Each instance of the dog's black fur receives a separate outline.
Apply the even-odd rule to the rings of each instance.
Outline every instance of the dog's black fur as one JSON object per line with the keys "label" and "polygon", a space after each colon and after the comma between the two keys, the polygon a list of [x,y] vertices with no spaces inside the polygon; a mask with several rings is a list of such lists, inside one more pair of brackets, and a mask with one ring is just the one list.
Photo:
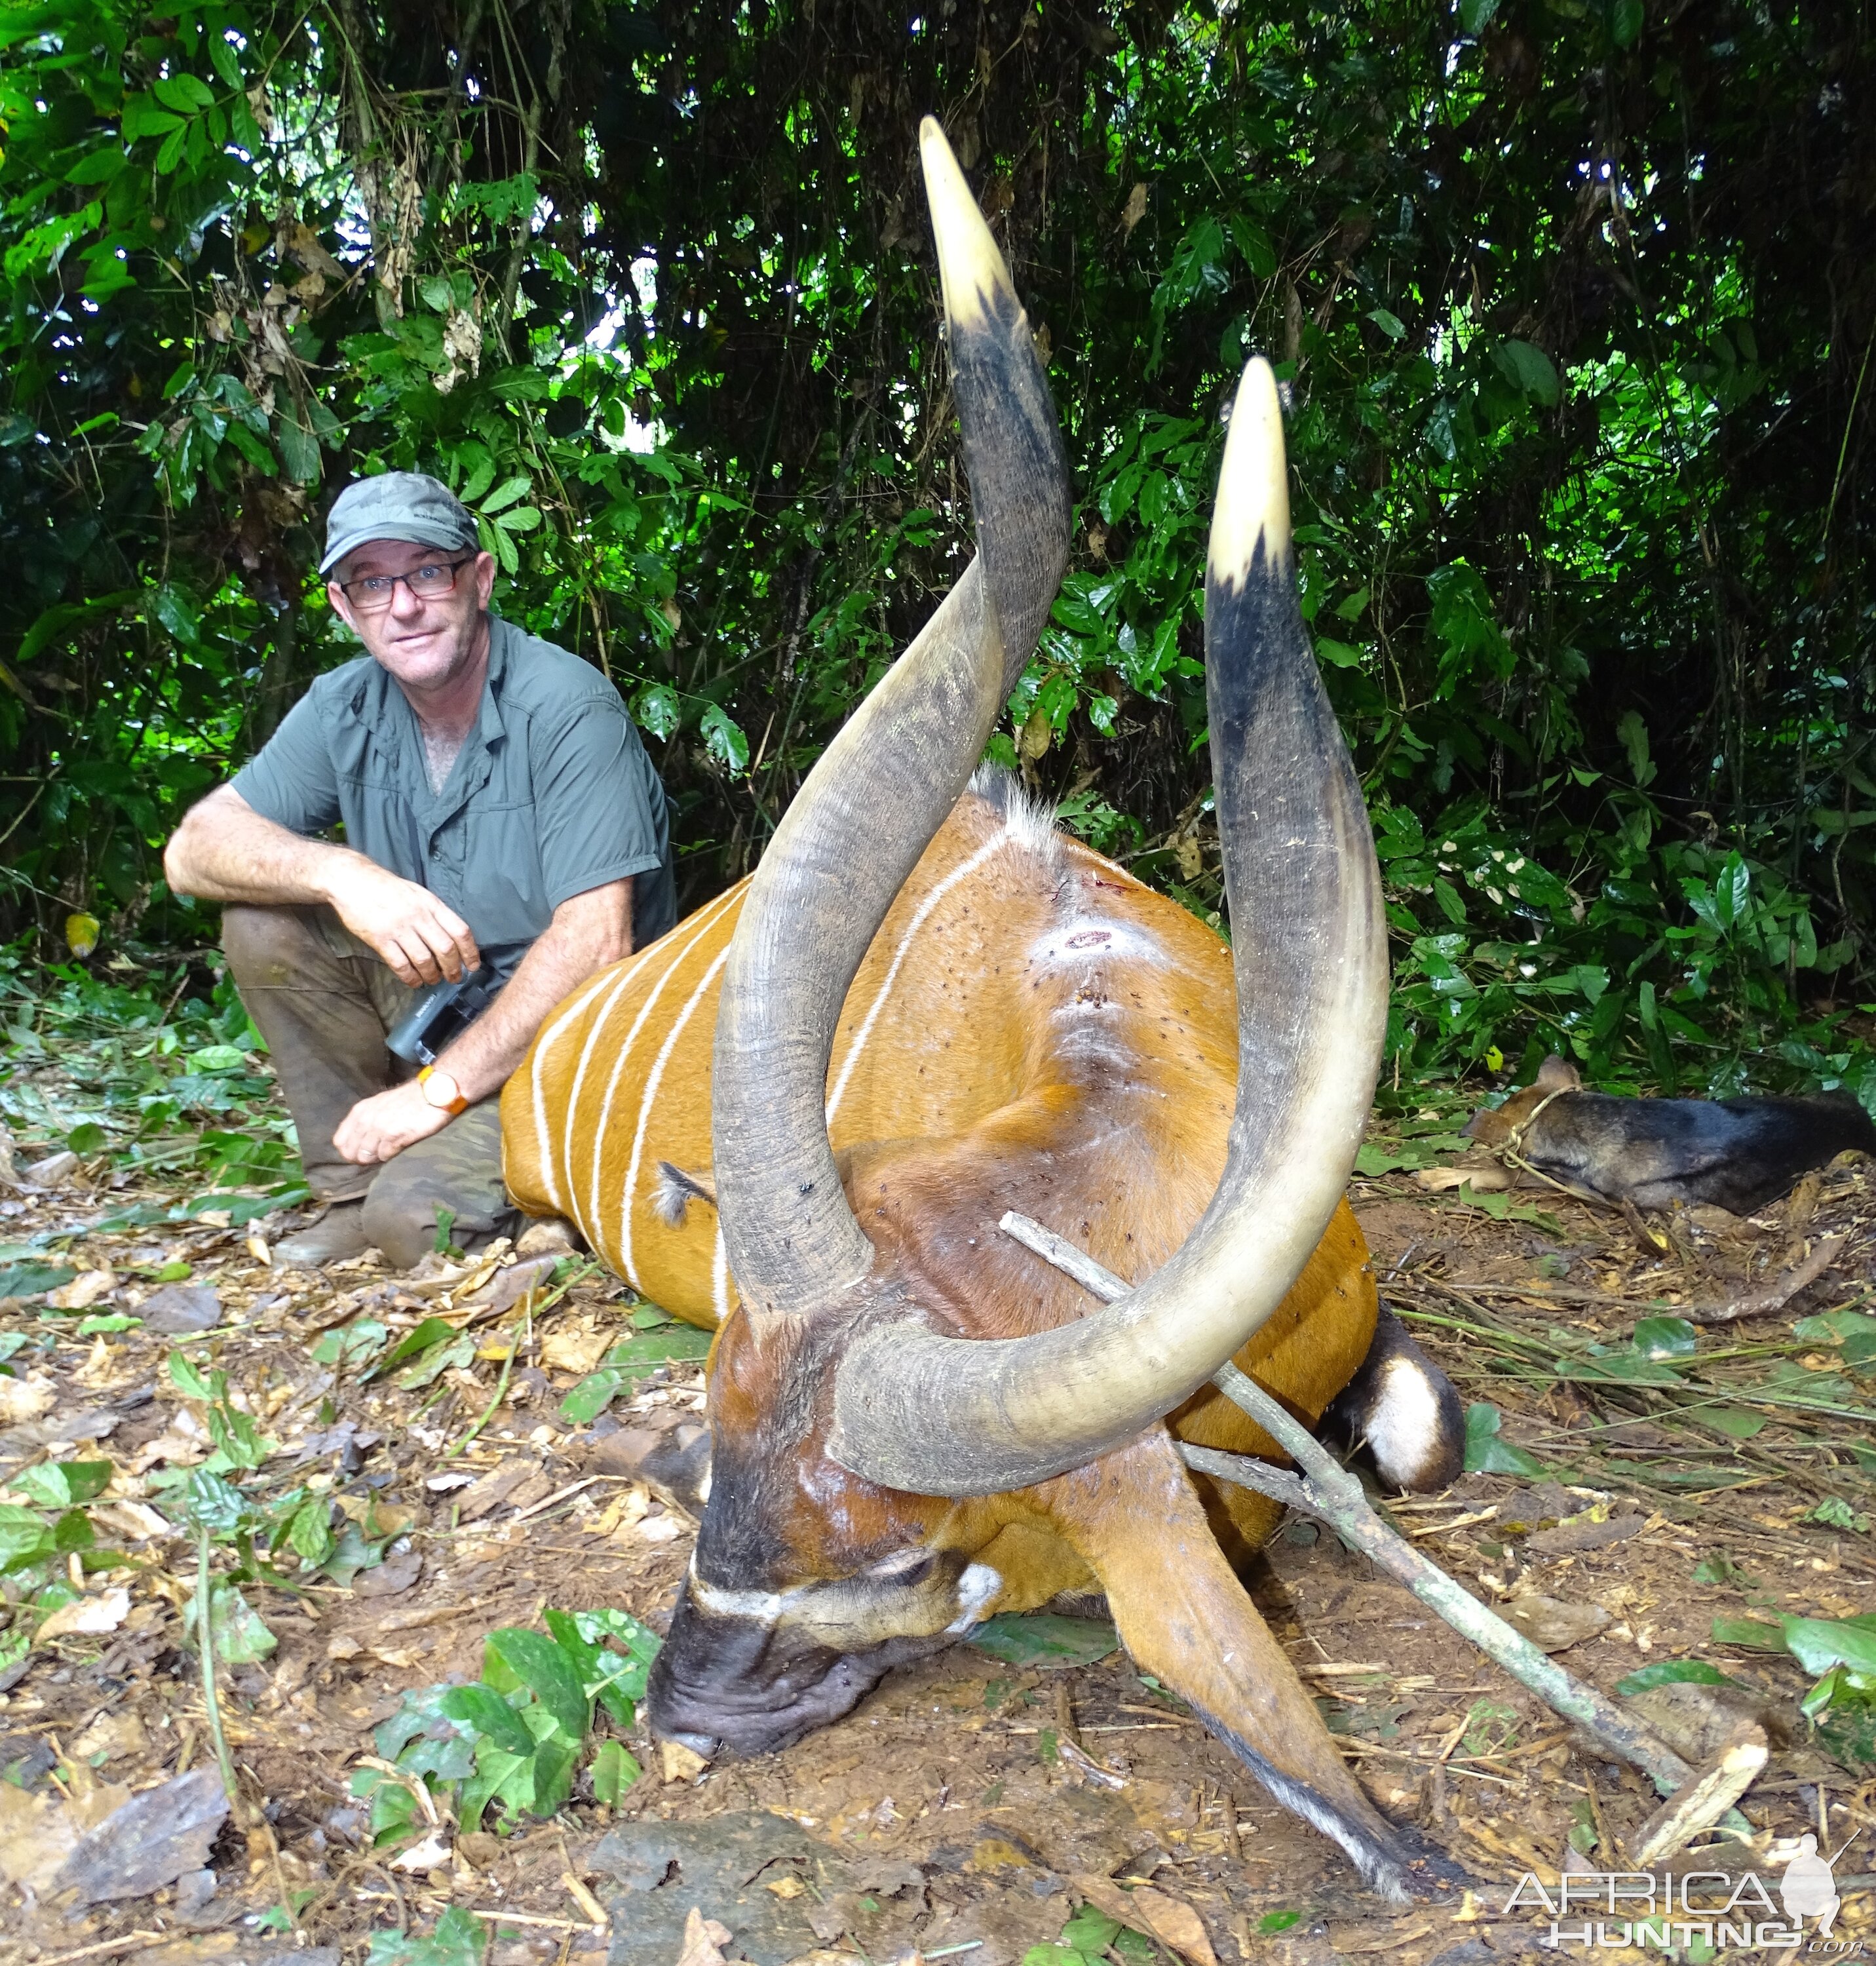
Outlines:
{"label": "dog's black fur", "polygon": [[1566,1185],[1645,1209],[1664,1209],[1675,1202],[1713,1204],[1737,1214],[1749,1213],[1784,1194],[1801,1174],[1851,1149],[1876,1156],[1876,1126],[1861,1104],[1849,1094],[1743,1097],[1723,1101],[1626,1098],[1583,1091],[1575,1068],[1554,1056],[1546,1059],[1536,1081],[1500,1107],[1476,1114],[1466,1130],[1487,1146],[1513,1147],[1532,1167]]}

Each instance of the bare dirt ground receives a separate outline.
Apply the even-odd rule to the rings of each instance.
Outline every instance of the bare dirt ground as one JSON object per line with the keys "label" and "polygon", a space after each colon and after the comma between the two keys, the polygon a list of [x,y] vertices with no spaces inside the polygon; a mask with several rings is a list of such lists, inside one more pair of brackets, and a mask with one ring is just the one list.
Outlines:
{"label": "bare dirt ground", "polygon": [[[0,1331],[21,1337],[0,1379],[0,1503],[21,1513],[43,1501],[32,1467],[108,1462],[110,1484],[86,1505],[95,1541],[63,1553],[71,1600],[51,1619],[5,1577],[13,1652],[0,1671],[0,1958],[675,1966],[693,1905],[728,1927],[724,1953],[779,1961],[887,1961],[914,1952],[1015,1966],[1079,1909],[1119,1890],[1178,1951],[1081,1914],[1071,1932],[1092,1957],[1471,1965],[1533,1947],[1549,1923],[1504,1901],[1520,1873],[1624,1868],[1623,1845],[1658,1800],[1634,1771],[1597,1752],[1399,1588],[1313,1524],[1293,1522],[1249,1580],[1376,1802],[1476,1880],[1433,1904],[1395,1910],[1361,1887],[1348,1863],[1266,1799],[1253,1781],[1162,1690],[1113,1652],[1016,1665],[964,1645],[891,1677],[849,1719],[782,1754],[701,1772],[666,1762],[640,1722],[624,1737],[645,1771],[614,1808],[583,1774],[556,1816],[454,1835],[445,1815],[412,1863],[408,1839],[373,1846],[366,1807],[352,1793],[405,1694],[481,1672],[485,1635],[546,1609],[622,1608],[661,1630],[686,1561],[692,1526],[621,1466],[620,1429],[694,1419],[702,1388],[693,1364],[639,1372],[595,1423],[576,1425],[559,1404],[623,1333],[633,1303],[597,1272],[492,1310],[487,1265],[439,1259],[416,1279],[388,1276],[370,1259],[319,1276],[281,1271],[269,1246],[293,1218],[169,1220],[165,1192],[92,1188],[83,1168],[2,1203],[6,1233],[75,1275],[0,1305]],[[1867,1166],[1836,1169],[1752,1223],[1631,1221],[1553,1194],[1429,1191],[1404,1172],[1356,1185],[1384,1292],[1474,1401],[1503,1416],[1475,1455],[1491,1471],[1393,1509],[1402,1530],[1472,1589],[1500,1606],[1549,1600],[1581,1631],[1563,1661],[1603,1689],[1665,1660],[1711,1661],[1740,1690],[1727,1697],[1762,1715],[1780,1745],[1742,1803],[1768,1875],[1810,1829],[1839,1861],[1837,1938],[1876,1942],[1876,1762],[1810,1727],[1797,1703],[1812,1676],[1782,1652],[1716,1642],[1714,1622],[1876,1613],[1876,1540],[1869,1527],[1876,1362],[1813,1320],[1866,1299],[1876,1269],[1876,1178]],[[369,1566],[317,1571],[284,1545],[243,1600],[278,1642],[221,1669],[219,1690],[243,1797],[188,1876],[84,1909],[52,1886],[57,1864],[85,1825],[191,1770],[213,1769],[205,1701],[185,1617],[196,1551],[166,1474],[199,1466],[213,1448],[211,1402],[187,1396],[168,1366],[179,1349],[251,1418],[263,1445],[243,1480],[263,1496],[298,1485],[336,1497]],[[366,1377],[385,1347],[433,1317],[474,1340],[423,1385]],[[1649,1347],[1636,1325],[1813,1278],[1785,1303]],[[193,1335],[135,1323],[156,1291],[208,1286],[215,1322]],[[385,1935],[425,1935],[450,1906],[476,1913],[468,1954],[401,1952]]]}

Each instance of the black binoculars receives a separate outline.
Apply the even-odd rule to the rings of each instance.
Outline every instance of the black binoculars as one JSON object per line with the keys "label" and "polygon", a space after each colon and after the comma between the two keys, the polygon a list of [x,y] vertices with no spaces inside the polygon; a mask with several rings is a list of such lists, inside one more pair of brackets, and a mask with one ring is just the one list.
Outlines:
{"label": "black binoculars", "polygon": [[412,1065],[428,1065],[485,1010],[501,988],[501,980],[492,968],[485,964],[453,981],[446,979],[423,988],[385,1039],[387,1049],[395,1056]]}

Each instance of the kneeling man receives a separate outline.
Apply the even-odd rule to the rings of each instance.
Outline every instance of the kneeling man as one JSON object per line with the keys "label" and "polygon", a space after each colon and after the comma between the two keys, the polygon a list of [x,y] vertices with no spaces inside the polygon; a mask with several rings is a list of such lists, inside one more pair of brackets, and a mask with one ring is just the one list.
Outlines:
{"label": "kneeling man", "polygon": [[[451,1212],[457,1240],[497,1233],[513,1220],[501,1178],[498,1093],[550,1010],[579,984],[672,926],[675,903],[664,793],[616,689],[588,663],[488,612],[495,568],[466,509],[435,479],[396,472],[356,482],[333,504],[322,565],[332,605],[368,653],[318,678],[256,757],[189,812],[165,852],[172,890],[224,904],[224,949],[234,982],[269,1048],[295,1123],[308,1185],[331,1206],[321,1222],[278,1246],[282,1261],[314,1265],[344,1259],[374,1244],[397,1266],[411,1266],[434,1245],[440,1210]],[[415,1077],[385,1049],[386,1036],[421,986],[471,974],[484,964],[502,985],[490,1006]],[[322,836],[342,822],[343,845]]]}

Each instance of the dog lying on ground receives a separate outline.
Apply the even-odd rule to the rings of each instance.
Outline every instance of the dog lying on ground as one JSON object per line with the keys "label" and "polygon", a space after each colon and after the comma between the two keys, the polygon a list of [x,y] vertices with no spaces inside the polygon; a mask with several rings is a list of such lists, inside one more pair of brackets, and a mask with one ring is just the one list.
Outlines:
{"label": "dog lying on ground", "polygon": [[1512,1150],[1533,1168],[1567,1186],[1643,1209],[1665,1209],[1675,1202],[1716,1204],[1736,1214],[1748,1214],[1787,1191],[1800,1175],[1851,1149],[1876,1156],[1876,1126],[1857,1099],[1842,1093],[1795,1097],[1746,1096],[1723,1101],[1622,1097],[1584,1091],[1576,1068],[1555,1055],[1546,1059],[1533,1084],[1513,1094],[1502,1106],[1476,1113],[1465,1131],[1487,1147]]}

